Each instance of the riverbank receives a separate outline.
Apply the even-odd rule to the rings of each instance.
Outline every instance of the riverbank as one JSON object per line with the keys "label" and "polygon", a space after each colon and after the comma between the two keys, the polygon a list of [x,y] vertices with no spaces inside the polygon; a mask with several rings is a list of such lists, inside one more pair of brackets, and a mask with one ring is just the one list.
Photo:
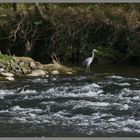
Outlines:
{"label": "riverbank", "polygon": [[[140,41],[139,37],[140,31],[140,22],[139,5],[135,4],[110,4],[106,5],[102,4],[71,4],[73,5],[65,4],[34,4],[16,3],[17,9],[15,10],[11,4],[1,4],[0,9],[1,13],[0,20],[1,25],[0,32],[0,51],[4,54],[9,54],[19,56],[28,56],[42,63],[50,63],[51,58],[51,54],[55,53],[60,59],[63,64],[68,64],[69,62],[73,64],[80,64],[85,59],[91,56],[91,51],[96,48],[99,52],[95,56],[94,62],[109,64],[126,64],[131,65],[140,66],[140,45],[139,47]],[[43,11],[46,9],[47,12]]]}
{"label": "riverbank", "polygon": [[41,64],[40,62],[36,61],[29,57],[19,57],[6,55],[0,54],[0,80],[5,80],[14,81],[15,79],[15,77],[23,76],[34,77],[38,76],[45,77],[49,77],[51,75],[71,75],[76,73],[76,70],[72,69],[60,64],[61,63],[54,62],[56,63],[46,64]]}

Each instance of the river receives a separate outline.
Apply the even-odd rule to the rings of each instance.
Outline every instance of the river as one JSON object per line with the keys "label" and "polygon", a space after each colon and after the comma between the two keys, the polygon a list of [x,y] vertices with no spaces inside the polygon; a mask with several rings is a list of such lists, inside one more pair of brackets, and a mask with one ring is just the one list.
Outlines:
{"label": "river", "polygon": [[98,136],[140,136],[140,73],[139,68],[123,67],[108,67],[104,67],[98,66],[92,68],[92,72],[88,74],[84,73],[79,74],[71,76],[51,76],[48,78],[40,78],[42,77],[34,78],[17,78],[15,82],[0,81],[0,136],[8,137],[11,136],[18,136],[22,137],[26,136],[39,137],[61,136],[61,137],[65,136],[69,137],[74,136],[91,136],[89,137]]}

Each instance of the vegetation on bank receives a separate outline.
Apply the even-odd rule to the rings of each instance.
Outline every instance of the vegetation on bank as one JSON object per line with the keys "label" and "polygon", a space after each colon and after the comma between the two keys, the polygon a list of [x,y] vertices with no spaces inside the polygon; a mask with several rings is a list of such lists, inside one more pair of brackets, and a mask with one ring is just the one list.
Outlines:
{"label": "vegetation on bank", "polygon": [[127,63],[131,64],[140,65],[140,9],[140,4],[33,4],[4,4],[4,3],[0,5],[0,51],[4,54],[19,56],[28,56],[42,63],[49,63],[52,61],[51,54],[56,53],[60,60],[62,64],[66,65],[71,63],[72,64],[80,64],[83,60],[91,55],[91,51],[94,47],[100,51],[95,57],[95,62],[102,63]]}
{"label": "vegetation on bank", "polygon": [[14,77],[25,76],[30,76],[30,77],[34,76],[49,77],[51,75],[63,75],[76,74],[76,71],[74,69],[64,66],[56,61],[55,62],[55,63],[48,64],[44,64],[44,65],[37,61],[34,61],[32,58],[28,57],[21,57],[11,56],[0,54],[0,80],[6,80],[13,81],[15,80]]}

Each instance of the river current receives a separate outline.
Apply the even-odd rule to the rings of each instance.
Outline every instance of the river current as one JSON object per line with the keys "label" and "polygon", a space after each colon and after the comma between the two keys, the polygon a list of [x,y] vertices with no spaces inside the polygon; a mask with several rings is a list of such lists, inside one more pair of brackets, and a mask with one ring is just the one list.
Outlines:
{"label": "river current", "polygon": [[70,76],[51,76],[48,78],[43,78],[39,77],[33,78],[17,78],[15,82],[10,82],[0,81],[0,136],[37,136],[41,137],[58,136],[103,136],[140,136],[140,81],[139,76],[122,75],[122,74],[111,72],[98,72],[96,71],[89,74],[82,74]]}

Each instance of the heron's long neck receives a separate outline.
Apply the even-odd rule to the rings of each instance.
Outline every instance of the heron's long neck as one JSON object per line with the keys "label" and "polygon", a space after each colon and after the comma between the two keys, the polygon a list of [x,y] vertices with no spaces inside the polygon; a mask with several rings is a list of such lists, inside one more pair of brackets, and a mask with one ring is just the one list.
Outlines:
{"label": "heron's long neck", "polygon": [[92,52],[92,58],[94,58],[94,52]]}

